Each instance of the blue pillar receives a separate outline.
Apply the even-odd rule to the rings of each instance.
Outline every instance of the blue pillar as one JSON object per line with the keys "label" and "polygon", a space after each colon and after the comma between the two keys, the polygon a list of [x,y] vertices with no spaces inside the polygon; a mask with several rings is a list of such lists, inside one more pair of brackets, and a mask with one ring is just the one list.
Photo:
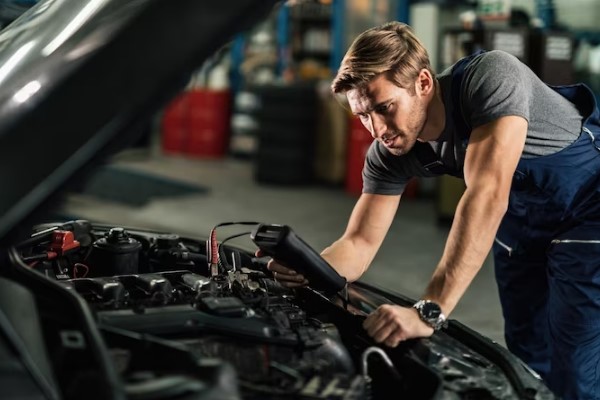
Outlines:
{"label": "blue pillar", "polygon": [[538,18],[540,18],[544,25],[545,29],[550,29],[554,27],[556,22],[555,17],[555,9],[553,0],[536,0],[535,4]]}
{"label": "blue pillar", "polygon": [[397,21],[402,22],[408,24],[410,24],[410,0],[398,0],[397,9]]}
{"label": "blue pillar", "polygon": [[232,43],[231,50],[231,63],[230,78],[230,86],[233,93],[237,93],[243,86],[244,84],[242,75],[240,71],[240,67],[244,59],[245,55],[245,50],[246,40],[244,34],[238,34],[234,39]]}
{"label": "blue pillar", "polygon": [[344,36],[345,0],[333,0],[331,5],[332,9],[332,28],[331,32],[332,36],[331,40],[332,46],[330,61],[330,68],[334,75],[337,71],[340,65],[346,50],[346,45]]}
{"label": "blue pillar", "polygon": [[277,27],[277,68],[276,73],[280,76],[285,69],[289,67],[289,43],[290,29],[289,25],[290,13],[290,8],[287,3],[283,3],[280,8],[277,17],[276,25]]}

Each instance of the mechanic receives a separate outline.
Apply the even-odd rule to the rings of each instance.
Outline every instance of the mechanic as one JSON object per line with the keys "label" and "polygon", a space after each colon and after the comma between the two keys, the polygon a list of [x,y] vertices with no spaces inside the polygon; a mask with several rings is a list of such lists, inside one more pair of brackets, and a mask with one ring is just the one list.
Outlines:
{"label": "mechanic", "polygon": [[[550,88],[514,56],[500,51],[483,52],[466,57],[436,77],[430,65],[428,54],[408,25],[394,22],[364,31],[347,51],[332,85],[332,92],[345,95],[352,113],[358,116],[375,140],[369,148],[363,170],[363,192],[355,206],[343,236],[322,252],[322,256],[349,282],[358,279],[370,265],[391,224],[407,181],[413,176],[428,177],[448,174],[465,178],[466,189],[458,205],[444,251],[421,300],[411,308],[383,304],[364,321],[364,328],[375,341],[393,347],[406,339],[431,336],[435,330],[440,329],[493,248],[496,276],[505,322],[505,335],[508,348],[542,376],[552,391],[567,399],[600,399],[600,138],[600,117],[593,93],[583,84]],[[279,282],[290,287],[308,284],[301,274],[272,260],[269,265]]]}

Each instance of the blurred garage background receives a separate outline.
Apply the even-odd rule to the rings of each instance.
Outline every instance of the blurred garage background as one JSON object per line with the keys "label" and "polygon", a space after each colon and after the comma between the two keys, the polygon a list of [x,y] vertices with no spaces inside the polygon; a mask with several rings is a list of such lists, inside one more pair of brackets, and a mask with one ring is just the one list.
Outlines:
{"label": "blurred garage background", "polygon": [[[330,93],[329,85],[346,50],[355,36],[365,29],[393,19],[410,23],[429,51],[433,66],[440,72],[461,57],[479,49],[502,49],[517,56],[549,84],[565,84],[584,80],[600,97],[600,4],[595,0],[331,0],[327,1],[289,1],[281,4],[262,24],[238,36],[196,71],[183,91],[157,115],[136,144],[109,160],[85,185],[75,188],[55,214],[60,217],[87,219],[119,225],[161,229],[189,235],[205,235],[217,223],[231,221],[253,221],[287,224],[319,251],[340,236],[361,189],[361,169],[371,136]],[[455,207],[465,186],[461,180],[445,178],[412,181],[406,192],[391,231],[363,280],[418,299],[442,252]],[[502,344],[502,319],[493,276],[493,265],[490,258],[452,316]],[[0,22],[4,27],[37,1],[0,1]],[[238,244],[250,248],[249,241],[241,238]]]}

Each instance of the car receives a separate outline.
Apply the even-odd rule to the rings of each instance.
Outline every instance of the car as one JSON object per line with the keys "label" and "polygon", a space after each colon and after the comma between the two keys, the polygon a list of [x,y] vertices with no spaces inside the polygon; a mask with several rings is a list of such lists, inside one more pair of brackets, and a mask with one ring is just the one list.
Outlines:
{"label": "car", "polygon": [[[191,0],[44,0],[33,7],[0,33],[0,253],[0,351],[2,355],[0,398],[7,399],[550,399],[555,398],[536,374],[503,347],[453,320],[430,338],[406,341],[394,349],[375,343],[362,328],[362,320],[380,304],[412,305],[415,300],[360,282],[348,284],[289,226],[259,222],[224,222],[212,228],[208,237],[199,238],[77,219],[47,222],[48,212],[69,187],[80,184],[104,159],[137,140],[150,120],[186,83],[193,70],[235,35],[262,20],[278,3],[270,0],[222,0],[218,2]],[[312,287],[289,289],[277,284],[266,267],[266,258],[226,243],[234,236],[220,237],[221,226],[236,226],[267,254],[282,259],[292,259],[310,279]]]}

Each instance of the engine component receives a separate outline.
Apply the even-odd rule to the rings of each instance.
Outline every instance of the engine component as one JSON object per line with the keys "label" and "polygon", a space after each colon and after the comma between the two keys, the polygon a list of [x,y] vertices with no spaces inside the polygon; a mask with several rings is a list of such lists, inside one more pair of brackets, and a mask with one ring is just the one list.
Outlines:
{"label": "engine component", "polygon": [[50,250],[61,256],[75,249],[79,248],[80,244],[79,242],[75,240],[73,232],[69,231],[57,230],[52,233],[52,241],[50,245]]}
{"label": "engine component", "polygon": [[135,239],[130,237],[128,232],[122,228],[111,228],[106,236],[95,241],[92,246],[92,250],[88,262],[90,267],[89,276],[104,276],[134,274],[138,272],[139,254],[142,247],[141,243]]}
{"label": "engine component", "polygon": [[181,276],[182,283],[187,286],[192,290],[196,292],[200,291],[203,286],[210,284],[210,279],[201,275],[190,273],[186,273]]}
{"label": "engine component", "polygon": [[174,234],[161,234],[156,237],[148,252],[150,257],[150,271],[178,270],[187,269],[194,266],[194,262],[205,266],[206,262],[206,255],[190,252],[182,243],[179,236]]}
{"label": "engine component", "polygon": [[126,292],[125,287],[120,281],[114,278],[96,278],[94,279],[83,278],[79,279],[74,279],[67,281],[62,281],[59,283],[69,289],[77,291],[81,295],[88,301],[92,303],[100,303],[103,308],[120,308],[125,304],[128,298],[128,292]]}
{"label": "engine component", "polygon": [[236,297],[211,297],[206,297],[200,298],[197,304],[198,308],[212,314],[227,317],[243,317],[248,315],[248,310],[242,301]]}
{"label": "engine component", "polygon": [[290,395],[300,399],[319,398],[342,399],[363,398],[365,387],[363,378],[357,374],[351,357],[335,326],[312,319],[289,298],[274,294],[271,286],[265,285],[263,273],[230,272],[215,278],[209,278],[185,270],[94,278],[72,279],[60,283],[83,296],[95,311],[100,325],[180,341],[190,349],[205,357],[214,357],[231,362],[242,378],[240,384],[243,391],[262,398],[275,398],[282,395]]}

